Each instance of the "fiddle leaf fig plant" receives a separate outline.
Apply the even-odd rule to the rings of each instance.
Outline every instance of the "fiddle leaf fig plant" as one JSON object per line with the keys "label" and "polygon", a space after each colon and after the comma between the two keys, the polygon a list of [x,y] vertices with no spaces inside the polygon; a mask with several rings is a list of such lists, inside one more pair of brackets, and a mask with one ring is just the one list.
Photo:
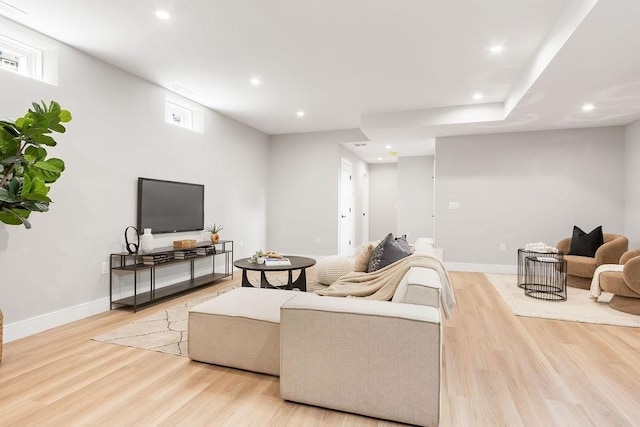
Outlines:
{"label": "fiddle leaf fig plant", "polygon": [[13,121],[0,121],[0,222],[11,225],[22,225],[27,229],[31,228],[28,218],[31,212],[44,212],[48,211],[51,200],[48,196],[50,185],[58,179],[65,168],[64,162],[57,158],[47,158],[48,153],[45,147],[52,147],[58,145],[50,133],[64,133],[67,129],[61,124],[72,120],[71,112],[62,109],[57,102],[51,100],[50,105],[34,103],[25,115]]}

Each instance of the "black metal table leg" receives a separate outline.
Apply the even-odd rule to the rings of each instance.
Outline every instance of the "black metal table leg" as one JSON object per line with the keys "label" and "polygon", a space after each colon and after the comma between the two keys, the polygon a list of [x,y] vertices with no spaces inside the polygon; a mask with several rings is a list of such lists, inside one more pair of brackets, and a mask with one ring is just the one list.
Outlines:
{"label": "black metal table leg", "polygon": [[[306,270],[307,269],[304,268],[300,269],[300,274],[298,278],[296,280],[291,286],[299,289],[304,292],[308,291],[307,290],[306,285]],[[289,281],[291,281],[291,271],[288,273],[290,274]]]}
{"label": "black metal table leg", "polygon": [[242,279],[241,286],[244,287],[252,287],[252,286],[248,279],[247,275],[247,271],[248,270],[244,269],[242,271]]}

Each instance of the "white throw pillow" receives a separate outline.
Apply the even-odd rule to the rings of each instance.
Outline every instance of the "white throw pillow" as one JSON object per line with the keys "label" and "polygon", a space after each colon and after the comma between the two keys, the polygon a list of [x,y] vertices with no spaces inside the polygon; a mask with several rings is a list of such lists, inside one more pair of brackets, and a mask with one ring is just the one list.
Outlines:
{"label": "white throw pillow", "polygon": [[349,257],[337,255],[333,255],[322,258],[318,261],[316,267],[316,273],[319,283],[326,285],[329,285],[333,283],[339,278],[353,270],[353,259]]}

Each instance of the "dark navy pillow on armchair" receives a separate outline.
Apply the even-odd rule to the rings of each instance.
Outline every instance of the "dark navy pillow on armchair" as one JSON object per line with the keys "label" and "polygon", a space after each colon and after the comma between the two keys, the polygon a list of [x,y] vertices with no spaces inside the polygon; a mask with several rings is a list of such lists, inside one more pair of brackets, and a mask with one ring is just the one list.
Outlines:
{"label": "dark navy pillow on armchair", "polygon": [[568,255],[575,255],[589,257],[594,257],[597,250],[604,243],[603,238],[602,225],[596,228],[590,232],[586,233],[578,227],[574,225],[573,233],[570,245],[570,249]]}

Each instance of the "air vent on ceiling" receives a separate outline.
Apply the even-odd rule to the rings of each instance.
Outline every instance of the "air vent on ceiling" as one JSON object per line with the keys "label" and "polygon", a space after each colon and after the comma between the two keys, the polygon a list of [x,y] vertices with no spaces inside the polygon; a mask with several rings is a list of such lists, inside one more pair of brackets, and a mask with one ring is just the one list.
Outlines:
{"label": "air vent on ceiling", "polygon": [[365,143],[355,143],[353,144],[357,147],[365,147],[368,145]]}

